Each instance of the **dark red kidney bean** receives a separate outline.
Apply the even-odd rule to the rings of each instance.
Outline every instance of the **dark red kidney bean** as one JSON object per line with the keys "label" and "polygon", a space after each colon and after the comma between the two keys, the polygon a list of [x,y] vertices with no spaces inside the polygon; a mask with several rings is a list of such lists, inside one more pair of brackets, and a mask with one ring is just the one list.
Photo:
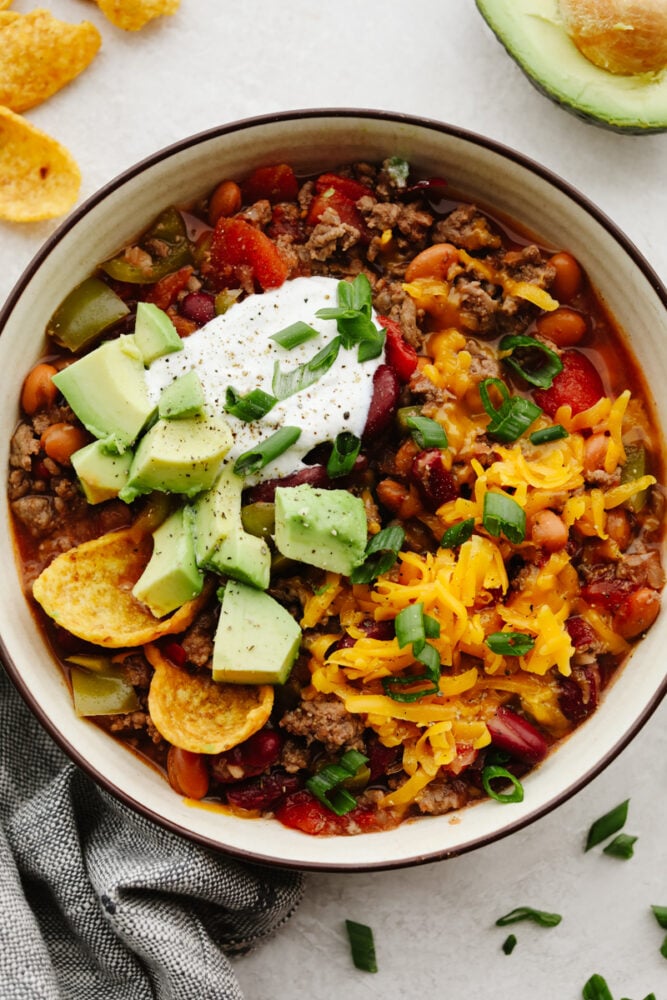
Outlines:
{"label": "dark red kidney bean", "polygon": [[283,736],[275,730],[262,729],[234,748],[211,759],[211,773],[215,780],[221,783],[234,782],[259,775],[266,771],[278,760],[283,744]]}
{"label": "dark red kidney bean", "polygon": [[381,777],[385,776],[395,763],[396,764],[399,758],[399,748],[395,747],[387,747],[380,743],[378,739],[367,744],[366,754],[368,757],[368,766],[370,771],[369,782],[377,781]]}
{"label": "dark red kidney bean", "polygon": [[298,775],[290,775],[283,772],[274,773],[245,781],[227,788],[225,793],[227,801],[235,807],[250,810],[266,811],[272,809],[284,798],[302,788],[304,780]]}
{"label": "dark red kidney bean", "polygon": [[249,488],[244,495],[244,503],[266,502],[271,503],[275,501],[275,490],[279,487],[292,487],[306,484],[320,488],[331,488],[332,482],[327,473],[325,465],[313,465],[281,478],[267,480]]}
{"label": "dark red kidney bean", "polygon": [[592,605],[602,607],[611,612],[615,613],[629,594],[635,589],[636,585],[632,580],[623,578],[606,578],[602,577],[593,580],[583,586],[580,595]]}
{"label": "dark red kidney bean", "polygon": [[[395,632],[394,622],[391,620],[375,621],[370,619],[364,621],[359,627],[364,631],[365,635],[371,638],[383,641],[388,641],[394,638]],[[357,640],[346,632],[341,638],[334,643],[327,651],[327,655],[337,650],[354,646]]]}
{"label": "dark red kidney bean", "polygon": [[572,616],[566,620],[565,625],[573,645],[578,650],[586,649],[592,645],[596,639],[596,633],[584,618],[577,616]]}
{"label": "dark red kidney bean", "polygon": [[211,294],[200,291],[190,293],[184,297],[180,304],[180,312],[185,317],[200,325],[204,325],[213,319],[216,315],[214,298]]}
{"label": "dark red kidney bean", "polygon": [[412,463],[410,477],[419,490],[423,502],[429,510],[434,511],[444,504],[458,497],[458,489],[452,475],[444,466],[442,460],[442,453],[438,447],[421,451],[415,457]]}
{"label": "dark red kidney bean", "polygon": [[522,717],[501,705],[495,715],[487,723],[493,745],[509,753],[520,760],[533,764],[543,760],[548,750],[548,744],[540,732],[530,723]]}
{"label": "dark red kidney bean", "polygon": [[584,667],[577,668],[570,677],[559,677],[559,689],[558,701],[560,709],[569,721],[578,724],[590,715],[598,705],[600,689],[600,679],[598,667],[595,663]]}
{"label": "dark red kidney bean", "polygon": [[364,440],[375,438],[391,424],[397,407],[400,391],[400,382],[396,373],[389,365],[383,364],[376,369],[373,378],[373,392],[365,426],[362,436]]}

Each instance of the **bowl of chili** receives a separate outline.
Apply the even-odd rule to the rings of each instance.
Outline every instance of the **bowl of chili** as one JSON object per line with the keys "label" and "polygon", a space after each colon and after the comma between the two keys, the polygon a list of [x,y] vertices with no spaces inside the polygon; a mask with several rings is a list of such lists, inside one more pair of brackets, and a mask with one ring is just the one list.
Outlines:
{"label": "bowl of chili", "polygon": [[[95,780],[135,809],[190,838],[244,859],[307,869],[389,868],[446,858],[508,835],[561,804],[615,758],[656,709],[667,687],[660,663],[665,624],[661,616],[664,398],[655,379],[667,363],[665,289],[632,243],[583,195],[537,163],[480,135],[432,121],[371,110],[303,111],[232,123],[174,144],[126,171],[76,210],[38,253],[0,312],[0,358],[21,381],[3,396],[4,458],[8,479],[1,543],[8,576],[0,620],[3,660],[10,677],[51,736]],[[139,356],[156,405],[140,434],[180,422],[161,410],[166,386],[197,369],[208,407],[213,398],[208,368],[195,360],[206,330],[237,344],[214,400],[231,427],[269,429],[233,456],[241,502],[238,532],[270,566],[262,586],[241,559],[197,561],[198,595],[178,626],[164,628],[164,608],[149,613],[163,624],[150,639],[94,639],[42,596],[49,568],[103,537],[157,529],[170,517],[187,526],[205,488],[151,485],[127,470],[140,451],[133,440],[120,487],[96,496],[76,464],[88,447],[121,464],[122,451],[67,392],[66,371],[107,343],[133,343],[146,305],[162,313],[179,339],[179,371]],[[226,604],[248,590],[286,611],[301,631],[285,676],[255,675],[272,690],[270,709],[234,743],[207,742],[218,721],[210,701],[239,681],[252,688],[256,663],[245,664],[235,681],[222,671]],[[287,537],[288,500],[296,496],[333,509],[336,558]],[[253,366],[259,347],[241,317],[259,305],[283,310],[287,290],[303,305],[282,312],[266,378]],[[341,493],[365,522],[361,549],[339,508]],[[278,409],[310,395],[320,419]],[[189,701],[190,738],[173,692]],[[343,358],[363,384],[332,367]]]}

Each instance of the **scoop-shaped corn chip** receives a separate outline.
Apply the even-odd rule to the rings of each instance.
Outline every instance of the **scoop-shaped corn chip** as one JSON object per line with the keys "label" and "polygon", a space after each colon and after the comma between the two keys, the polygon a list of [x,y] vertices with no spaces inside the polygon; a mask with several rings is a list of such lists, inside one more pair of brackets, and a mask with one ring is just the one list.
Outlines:
{"label": "scoop-shaped corn chip", "polygon": [[208,754],[221,753],[241,743],[264,726],[270,716],[274,696],[273,687],[268,685],[240,685],[215,682],[208,673],[191,674],[174,665],[162,655],[157,647],[148,645],[144,651],[154,670],[149,692],[148,707],[153,724],[163,737],[174,746],[193,752]]}
{"label": "scoop-shaped corn chip", "polygon": [[81,544],[57,556],[33,583],[33,596],[43,609],[58,625],[75,635],[94,644],[110,648],[139,646],[153,641],[163,635],[177,633],[188,627],[211,594],[212,584],[205,586],[201,595],[185,604],[168,617],[158,619],[132,595],[132,589],[150,559],[153,544],[150,534],[137,535],[135,530],[129,528],[106,534],[96,539]]}
{"label": "scoop-shaped corn chip", "polygon": [[31,222],[60,216],[67,212],[77,199],[81,181],[79,168],[70,153],[55,140],[8,109],[0,106],[0,218],[15,222]]}
{"label": "scoop-shaped corn chip", "polygon": [[116,26],[128,31],[137,31],[154,18],[165,15],[171,15],[176,12],[181,0],[97,0],[98,5],[103,14]]}
{"label": "scoop-shaped corn chip", "polygon": [[5,11],[7,8],[11,6],[12,0],[0,0],[0,11]]}
{"label": "scoop-shaped corn chip", "polygon": [[0,104],[16,112],[21,112],[40,104],[72,80],[88,66],[100,48],[102,38],[97,28],[91,22],[72,24],[56,19],[48,10],[38,9],[25,14],[11,16],[0,19]]}

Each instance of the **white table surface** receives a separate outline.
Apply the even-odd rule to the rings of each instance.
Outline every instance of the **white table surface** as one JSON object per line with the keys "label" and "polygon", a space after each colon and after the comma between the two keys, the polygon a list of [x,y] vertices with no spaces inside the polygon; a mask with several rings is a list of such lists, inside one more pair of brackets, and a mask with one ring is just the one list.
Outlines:
{"label": "white table surface", "polygon": [[[81,165],[84,197],[143,156],[188,134],[243,117],[305,107],[367,107],[417,114],[480,131],[544,163],[583,191],[622,227],[662,277],[667,280],[666,136],[626,137],[585,124],[556,107],[532,88],[488,30],[471,0],[412,0],[408,5],[376,0],[243,0],[182,0],[180,13],[132,35],[118,31],[86,0],[41,0],[40,4],[67,20],[93,19],[103,34],[103,51],[84,75],[28,117],[67,145]],[[409,869],[372,874],[309,874],[304,903],[277,936],[235,964],[247,1000],[413,998],[528,1000],[576,1000],[593,972],[605,975],[614,997],[667,999],[667,961],[658,953],[664,935],[650,911],[650,904],[667,905],[667,704],[663,704],[629,748],[585,789],[551,815],[510,838],[456,859]],[[58,223],[16,225],[0,222],[0,300],[4,299],[26,264]],[[621,861],[582,848],[586,830],[593,820],[628,796],[631,800],[627,831],[638,836],[633,860]],[[353,969],[342,928],[346,917],[370,924],[374,928],[380,972],[373,976]],[[494,926],[494,919],[520,904],[562,913],[562,924],[553,930],[522,923],[513,928],[519,941],[511,957],[500,950],[508,930]],[[35,5],[29,0],[14,0],[13,9],[23,12]]]}

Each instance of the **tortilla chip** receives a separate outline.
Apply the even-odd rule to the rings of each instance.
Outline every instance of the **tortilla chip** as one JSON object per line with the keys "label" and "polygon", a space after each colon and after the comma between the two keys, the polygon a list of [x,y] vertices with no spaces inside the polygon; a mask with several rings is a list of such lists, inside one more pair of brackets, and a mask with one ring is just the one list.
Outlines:
{"label": "tortilla chip", "polygon": [[71,24],[57,19],[47,10],[37,9],[29,13],[0,21],[0,104],[16,112],[21,112],[40,104],[72,80],[90,64],[102,44],[100,33],[92,23],[85,21],[79,24]]}
{"label": "tortilla chip", "polygon": [[7,8],[11,6],[12,0],[0,0],[0,11],[4,11]]}
{"label": "tortilla chip", "polygon": [[154,18],[165,15],[173,15],[177,10],[180,4],[180,0],[96,0],[101,11],[114,25],[128,31],[137,31]]}
{"label": "tortilla chip", "polygon": [[81,180],[79,168],[70,153],[54,139],[8,109],[0,106],[0,218],[16,222],[32,222],[56,217],[64,214],[72,207],[78,196]]}
{"label": "tortilla chip", "polygon": [[23,16],[17,12],[7,10],[3,10],[0,6],[0,29],[4,26],[13,22],[21,18]]}
{"label": "tortilla chip", "polygon": [[141,575],[151,556],[153,544],[151,534],[138,535],[131,527],[107,534],[58,555],[33,583],[33,596],[47,614],[62,628],[91,643],[108,648],[118,648],[144,645],[164,635],[181,632],[190,625],[211,594],[213,583],[208,583],[198,597],[179,608],[170,616],[158,619],[132,595],[132,588]]}
{"label": "tortilla chip", "polygon": [[243,742],[265,725],[271,713],[274,695],[273,687],[269,685],[239,685],[216,682],[206,673],[189,674],[164,658],[157,647],[149,645],[144,651],[155,672],[149,689],[148,707],[151,720],[160,734],[171,744],[187,751],[208,754],[221,753]]}

